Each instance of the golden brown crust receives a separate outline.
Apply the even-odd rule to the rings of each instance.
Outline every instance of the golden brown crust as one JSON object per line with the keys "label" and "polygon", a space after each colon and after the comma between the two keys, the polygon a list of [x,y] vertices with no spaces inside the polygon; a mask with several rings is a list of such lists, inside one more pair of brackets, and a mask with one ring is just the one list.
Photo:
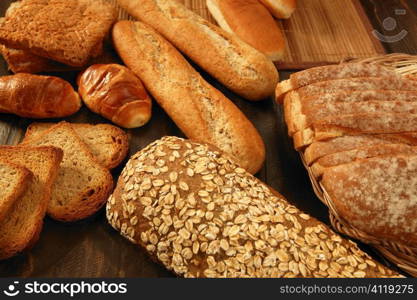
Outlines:
{"label": "golden brown crust", "polygon": [[[115,126],[107,124],[96,124],[70,123],[74,130],[81,139],[88,147],[91,152],[99,163],[106,168],[113,169],[117,167],[126,158],[129,148],[129,140],[125,131]],[[23,144],[28,143],[31,139],[35,139],[57,123],[32,123],[27,128],[24,139],[22,142]]]}
{"label": "golden brown crust", "polygon": [[152,102],[141,81],[132,71],[122,65],[114,64],[97,64],[90,67],[81,74],[77,81],[79,87],[78,91],[84,102],[93,112],[97,113],[110,120],[117,125],[126,128],[133,128],[140,127],[146,124],[150,119],[152,111]]}
{"label": "golden brown crust", "polygon": [[32,182],[33,176],[32,172],[26,168],[22,166],[12,163],[4,161],[0,157],[0,222],[5,218],[14,203],[26,192],[28,185]]}
{"label": "golden brown crust", "polygon": [[52,76],[42,76],[23,73],[19,73],[11,76],[2,76],[0,79],[0,113],[11,113],[22,117],[33,118],[54,118],[65,117],[73,114],[79,110],[81,106],[81,102],[80,98],[69,83],[62,79]]}
{"label": "golden brown crust", "polygon": [[183,53],[231,90],[249,100],[260,100],[271,96],[278,81],[278,73],[273,63],[264,55],[243,42],[233,34],[227,32],[215,25],[207,21],[178,2],[173,0],[143,0],[139,2],[134,0],[118,0],[119,5],[128,11],[134,17],[151,26]]}
{"label": "golden brown crust", "polygon": [[96,47],[103,39],[116,19],[116,8],[107,1],[85,0],[76,0],[72,1],[62,0],[23,0],[18,7],[8,14],[0,26],[0,42],[10,48],[27,50],[34,54],[55,60],[71,66],[82,66],[86,64],[91,56],[95,53]]}
{"label": "golden brown crust", "polygon": [[61,149],[53,147],[31,147],[9,146],[0,146],[0,155],[7,160],[24,166],[30,170],[34,175],[34,179],[21,199],[14,204],[6,218],[0,224],[0,259],[5,259],[11,257],[33,245],[37,240],[45,215],[47,207],[51,197],[52,187],[58,172],[59,167],[63,156]]}
{"label": "golden brown crust", "polygon": [[323,224],[290,205],[283,197],[246,172],[214,147],[174,137],[166,137],[153,143],[133,156],[121,174],[115,192],[107,201],[107,217],[111,225],[129,240],[143,248],[166,267],[180,276],[189,277],[389,277],[398,275],[373,260],[353,243],[343,239]]}
{"label": "golden brown crust", "polygon": [[176,49],[150,27],[140,22],[120,21],[113,27],[113,38],[116,49],[127,66],[140,77],[148,91],[168,114],[187,137],[216,145],[224,151],[236,158],[240,165],[252,173],[256,173],[262,167],[265,157],[265,147],[261,137],[254,126],[236,106],[219,91],[206,82],[191,66]]}
{"label": "golden brown crust", "polygon": [[296,0],[260,0],[276,18],[282,19],[286,19],[290,18],[294,11],[295,11],[297,4]]}
{"label": "golden brown crust", "polygon": [[113,179],[109,171],[100,165],[95,159],[88,149],[88,148],[77,135],[69,123],[61,122],[47,130],[38,137],[24,144],[24,146],[31,145],[39,145],[54,146],[62,148],[64,155],[52,193],[51,200],[48,207],[48,215],[57,220],[68,222],[77,221],[89,217],[100,209],[104,204],[113,187]]}
{"label": "golden brown crust", "polygon": [[281,61],[285,53],[285,42],[283,34],[273,18],[266,8],[257,0],[207,0],[207,6],[211,14],[216,20],[220,27],[229,32],[234,33],[247,43],[256,49],[265,54],[273,61]]}
{"label": "golden brown crust", "polygon": [[0,45],[0,52],[7,63],[9,70],[15,73],[33,73],[63,71],[68,71],[76,69],[76,68],[68,66],[58,62],[42,57],[35,55],[28,51],[24,50],[14,49],[5,47],[4,45]]}

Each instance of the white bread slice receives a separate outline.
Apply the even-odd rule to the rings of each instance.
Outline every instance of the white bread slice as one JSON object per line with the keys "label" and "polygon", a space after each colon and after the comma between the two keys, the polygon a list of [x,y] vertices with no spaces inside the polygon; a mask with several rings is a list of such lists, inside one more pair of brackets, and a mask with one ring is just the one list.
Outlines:
{"label": "white bread slice", "polygon": [[322,157],[340,152],[352,150],[369,146],[373,146],[391,144],[403,144],[413,146],[417,146],[417,133],[404,133],[402,134],[391,134],[369,135],[364,135],[354,136],[348,135],[314,143],[306,148],[303,155],[306,163],[309,166]]}
{"label": "white bread slice", "polygon": [[51,147],[30,147],[8,146],[0,146],[0,156],[4,160],[23,166],[33,173],[33,180],[29,185],[26,192],[13,205],[6,216],[0,223],[0,259],[4,259],[9,258],[26,249],[33,245],[37,240],[42,227],[43,221],[51,195],[52,187],[58,172],[59,167],[63,154],[59,148]]}
{"label": "white bread slice", "polygon": [[398,242],[413,247],[417,247],[417,153],[410,155],[399,154],[375,157],[333,167],[326,169],[321,182],[333,203],[338,215],[352,226],[380,240]]}
{"label": "white bread slice", "polygon": [[[128,135],[122,130],[115,126],[107,124],[96,124],[98,125],[75,123],[71,123],[71,126],[81,139],[87,146],[98,162],[103,166],[110,169],[117,167],[125,158],[128,152],[129,146]],[[57,124],[55,123],[33,123],[28,126],[23,142],[25,143],[40,136],[43,132]]]}
{"label": "white bread slice", "polygon": [[403,144],[380,144],[382,145],[372,146],[345,151],[334,153],[320,158],[310,167],[313,173],[316,178],[320,178],[324,172],[326,168],[332,167],[343,164],[349,163],[355,161],[384,155],[405,154],[417,154],[417,147],[410,146]]}
{"label": "white bread slice", "polygon": [[312,123],[311,127],[297,132],[293,136],[295,148],[300,149],[314,142],[328,139],[345,135],[374,134],[404,133],[417,131],[417,114],[401,113],[368,113],[366,114],[355,114],[336,116],[331,117]]}
{"label": "white bread slice", "polygon": [[294,90],[313,84],[325,81],[330,81],[338,79],[347,79],[359,77],[384,77],[399,78],[399,76],[393,71],[387,68],[374,64],[352,63],[347,63],[345,64],[331,65],[312,68],[292,74],[288,80],[278,83],[275,93],[276,98],[278,102],[282,101],[284,95],[288,92]]}
{"label": "white bread slice", "polygon": [[0,222],[4,219],[7,214],[12,206],[26,191],[28,186],[32,182],[33,175],[31,171],[24,167],[19,165],[3,161],[0,160]]}
{"label": "white bread slice", "polygon": [[75,132],[70,124],[65,122],[61,122],[47,130],[36,139],[31,140],[23,145],[46,145],[59,147],[63,150],[64,155],[52,193],[51,200],[48,207],[48,215],[57,220],[62,221],[77,221],[89,217],[100,209],[108,198],[113,186],[113,180],[109,171],[98,163],[88,149]]}

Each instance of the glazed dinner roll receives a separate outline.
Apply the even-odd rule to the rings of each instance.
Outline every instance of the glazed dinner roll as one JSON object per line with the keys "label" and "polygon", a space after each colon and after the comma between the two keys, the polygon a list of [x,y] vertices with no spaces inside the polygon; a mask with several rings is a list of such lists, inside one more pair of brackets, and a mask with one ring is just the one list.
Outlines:
{"label": "glazed dinner roll", "polygon": [[352,242],[342,238],[323,224],[289,204],[283,197],[233,162],[228,155],[222,153],[215,147],[175,137],[165,137],[147,146],[132,157],[122,172],[115,190],[108,200],[106,214],[111,225],[129,240],[147,251],[151,258],[180,276],[189,277],[395,277],[399,275],[372,259]]}

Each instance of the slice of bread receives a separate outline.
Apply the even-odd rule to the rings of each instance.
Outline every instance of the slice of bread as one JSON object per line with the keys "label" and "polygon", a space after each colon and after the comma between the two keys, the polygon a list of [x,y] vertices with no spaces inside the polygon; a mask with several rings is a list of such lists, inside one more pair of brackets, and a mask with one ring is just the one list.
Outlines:
{"label": "slice of bread", "polygon": [[369,113],[367,114],[353,114],[329,117],[316,122],[313,122],[309,128],[296,132],[293,136],[295,148],[300,149],[314,142],[347,135],[376,134],[399,134],[417,131],[417,114],[403,113]]}
{"label": "slice of bread", "polygon": [[[107,124],[99,124],[97,125],[72,123],[71,126],[81,139],[88,147],[90,151],[101,165],[107,168],[112,169],[118,166],[125,158],[128,152],[129,148],[128,135],[122,130],[115,126]],[[55,125],[57,123],[32,123],[27,129],[23,142],[26,143],[32,139],[36,139],[38,137],[45,131]]]}
{"label": "slice of bread", "polygon": [[31,183],[33,175],[27,168],[11,163],[0,161],[0,223],[7,214],[14,203],[25,193],[28,186]]}
{"label": "slice of bread", "polygon": [[65,122],[61,122],[47,130],[37,138],[31,140],[23,145],[41,146],[40,145],[60,147],[63,151],[64,155],[52,193],[51,200],[48,207],[48,215],[57,220],[67,222],[80,220],[89,217],[100,209],[103,205],[111,192],[113,185],[113,179],[109,171],[98,163],[87,147],[78,136],[70,124]]}
{"label": "slice of bread", "polygon": [[72,66],[82,66],[86,64],[90,57],[94,55],[98,45],[102,42],[117,17],[117,12],[114,6],[109,1],[99,0],[22,0],[19,5],[8,12],[4,21],[0,26],[0,42],[8,47],[18,49],[27,50],[36,55],[54,60]]}
{"label": "slice of bread", "polygon": [[396,75],[389,77],[358,77],[346,79],[335,79],[317,82],[297,89],[296,91],[302,98],[304,97],[323,94],[323,92],[330,93],[338,93],[342,91],[362,91],[377,90],[406,91],[413,92],[417,91],[417,81]]}
{"label": "slice of bread", "polygon": [[275,93],[277,101],[280,103],[284,95],[288,92],[316,83],[338,79],[346,79],[360,77],[384,77],[399,78],[399,76],[391,70],[385,67],[374,64],[352,63],[348,63],[344,64],[323,66],[312,68],[292,74],[289,79],[278,83]]}
{"label": "slice of bread", "polygon": [[58,173],[59,167],[63,154],[60,149],[53,147],[30,147],[8,146],[0,146],[0,156],[2,160],[23,166],[33,173],[33,180],[28,186],[27,190],[12,206],[6,216],[0,223],[0,259],[5,259],[11,257],[24,250],[36,242],[42,227],[43,221],[49,201],[51,196],[52,186]]}
{"label": "slice of bread", "polygon": [[314,143],[307,147],[304,152],[304,157],[305,161],[309,166],[322,157],[336,153],[346,151],[373,146],[382,146],[388,144],[403,144],[411,146],[417,146],[417,133],[404,133],[402,134],[390,134],[368,135],[352,136],[348,135]]}
{"label": "slice of bread", "polygon": [[316,161],[311,167],[312,172],[316,178],[320,178],[325,170],[327,168],[353,162],[354,161],[371,158],[384,155],[407,154],[417,154],[417,147],[413,147],[408,145],[402,144],[381,144],[376,146],[369,146],[362,148],[339,152],[328,155],[321,158]]}

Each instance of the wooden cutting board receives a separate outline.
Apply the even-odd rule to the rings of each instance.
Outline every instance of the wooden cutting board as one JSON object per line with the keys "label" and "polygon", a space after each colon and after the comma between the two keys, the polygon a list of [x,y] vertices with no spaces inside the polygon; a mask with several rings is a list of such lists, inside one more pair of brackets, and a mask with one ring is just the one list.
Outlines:
{"label": "wooden cutting board", "polygon": [[[385,53],[383,46],[372,34],[372,27],[358,0],[298,0],[298,8],[289,20],[277,21],[278,25],[283,29],[286,38],[287,52],[283,62],[277,65],[281,69],[300,69],[327,64],[336,63],[349,58],[363,58]],[[206,0],[178,0],[211,22],[216,23],[210,14],[206,6]],[[120,15],[126,17],[125,12]]]}

